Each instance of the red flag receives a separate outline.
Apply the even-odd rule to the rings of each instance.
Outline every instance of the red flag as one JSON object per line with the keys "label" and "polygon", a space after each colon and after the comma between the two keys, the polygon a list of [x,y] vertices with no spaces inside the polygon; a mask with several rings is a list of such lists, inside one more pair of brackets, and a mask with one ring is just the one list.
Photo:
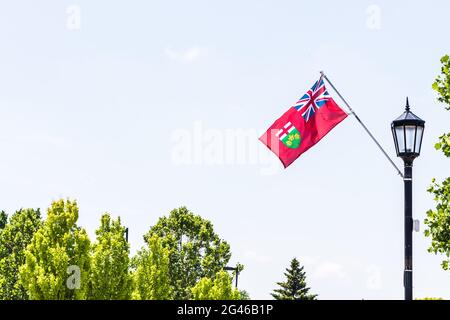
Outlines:
{"label": "red flag", "polygon": [[312,87],[308,92],[301,97],[300,100],[271,125],[270,127],[259,139],[279,157],[285,168],[293,162],[303,153],[313,146],[319,141],[333,128],[347,117],[347,113],[342,110],[331,97],[327,91],[322,76]]}

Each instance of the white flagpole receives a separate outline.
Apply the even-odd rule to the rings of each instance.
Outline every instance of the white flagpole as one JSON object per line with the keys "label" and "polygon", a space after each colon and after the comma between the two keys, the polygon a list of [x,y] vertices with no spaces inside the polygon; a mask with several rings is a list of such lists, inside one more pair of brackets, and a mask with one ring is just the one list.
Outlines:
{"label": "white flagpole", "polygon": [[375,143],[389,161],[396,170],[399,175],[403,178],[404,178],[403,174],[393,161],[385,151],[376,139],[361,120],[355,112],[346,101],[340,93],[334,86],[332,83],[324,73],[325,72],[321,71],[320,72],[322,76],[330,85],[347,107],[350,111],[350,114],[354,116]]}

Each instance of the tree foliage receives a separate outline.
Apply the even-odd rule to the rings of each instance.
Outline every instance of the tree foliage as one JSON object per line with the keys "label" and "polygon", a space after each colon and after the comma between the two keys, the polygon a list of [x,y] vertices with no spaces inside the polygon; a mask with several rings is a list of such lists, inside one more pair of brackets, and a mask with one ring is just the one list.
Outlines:
{"label": "tree foliage", "polygon": [[192,294],[192,299],[197,300],[240,300],[241,294],[237,289],[233,288],[232,279],[227,272],[222,270],[217,273],[213,279],[206,277],[202,278],[191,290]]}
{"label": "tree foliage", "polygon": [[169,250],[170,254],[170,264],[169,268],[170,280],[175,299],[191,299],[192,289],[200,279],[205,278],[214,279],[215,275],[225,267],[231,256],[229,245],[214,232],[212,223],[188,211],[186,207],[181,207],[170,212],[169,216],[160,218],[156,225],[152,227],[148,233],[144,236],[145,241],[148,243],[152,236],[156,235],[161,238],[163,246]]}
{"label": "tree foliage", "polygon": [[167,300],[173,298],[173,289],[170,282],[169,266],[170,264],[170,253],[169,249],[163,246],[163,242],[156,234],[147,239],[147,243],[148,247],[143,249],[139,252],[134,260],[135,270],[133,277],[134,286],[133,299],[142,300]]}
{"label": "tree foliage", "polygon": [[446,55],[441,58],[441,74],[437,77],[432,85],[433,90],[435,90],[438,94],[438,101],[446,104],[448,106],[444,107],[448,110],[450,110],[450,59],[449,55]]}
{"label": "tree foliage", "polygon": [[6,226],[8,217],[6,213],[4,211],[0,211],[0,231]]}
{"label": "tree foliage", "polygon": [[306,283],[306,274],[302,265],[301,267],[298,260],[295,257],[290,264],[290,268],[287,268],[284,274],[286,278],[286,282],[278,282],[277,285],[281,288],[275,289],[273,293],[271,294],[274,299],[279,300],[316,300],[317,295],[309,293],[310,289]]}
{"label": "tree foliage", "polygon": [[77,202],[60,200],[52,203],[47,212],[47,218],[44,224],[35,234],[30,244],[25,251],[25,264],[20,267],[19,278],[21,283],[27,291],[30,299],[64,300],[81,299],[86,298],[89,269],[89,250],[90,242],[84,229],[77,226],[78,214]]}
{"label": "tree foliage", "polygon": [[[11,216],[9,223],[5,223],[3,230],[0,231],[0,300],[21,300],[28,299],[28,294],[24,287],[19,283],[18,278],[19,268],[25,261],[24,251],[32,239],[36,231],[40,228],[42,223],[39,209],[35,210],[31,209],[21,209]],[[6,217],[6,213],[2,216]]]}
{"label": "tree foliage", "polygon": [[[77,202],[68,200],[60,200],[52,203],[47,212],[46,220],[42,222],[39,210],[26,209],[18,211],[8,220],[6,213],[0,211],[0,299],[70,300],[75,299],[115,300],[124,299],[160,300],[173,299],[249,299],[248,293],[233,288],[232,276],[223,270],[231,256],[229,245],[214,232],[211,222],[191,213],[184,207],[172,211],[168,217],[162,217],[144,237],[146,244],[132,260],[129,255],[130,247],[125,238],[125,230],[119,218],[115,220],[105,213],[101,218],[100,225],[96,232],[96,241],[91,244],[86,231],[77,225],[79,212]],[[237,267],[239,272],[243,270],[243,266],[238,263]]]}
{"label": "tree foliage", "polygon": [[[427,217],[424,221],[428,228],[425,231],[425,235],[431,237],[432,241],[428,251],[437,254],[443,254],[444,258],[441,265],[444,270],[450,270],[449,263],[450,265],[450,176],[440,183],[433,179],[431,185],[427,191],[433,194],[436,205],[435,209],[427,211]],[[442,102],[446,104],[446,109],[450,111],[450,60],[448,54],[441,59],[442,66],[441,73],[436,79],[432,87],[438,94],[438,101]],[[438,142],[434,145],[436,149],[442,151],[446,157],[450,157],[450,133],[440,135]]]}
{"label": "tree foliage", "polygon": [[427,213],[427,217],[425,220],[425,224],[429,227],[425,232],[425,236],[431,236],[432,240],[431,245],[428,250],[430,252],[443,254],[445,257],[441,265],[444,270],[449,270],[450,256],[450,176],[440,184],[435,182],[434,178],[432,184],[427,191],[434,194],[437,205],[435,210],[429,210]]}
{"label": "tree foliage", "polygon": [[440,136],[438,141],[435,145],[435,149],[437,150],[441,150],[444,154],[446,157],[450,157],[450,133],[448,133]]}
{"label": "tree foliage", "polygon": [[249,294],[246,290],[242,290],[238,291],[240,292],[240,299],[238,300],[251,300],[251,298]]}
{"label": "tree foliage", "polygon": [[125,238],[125,228],[121,224],[120,217],[115,220],[111,220],[110,214],[104,214],[101,218],[101,224],[96,233],[97,238],[91,249],[91,264],[89,282],[88,298],[98,300],[125,300],[131,298],[132,282],[131,275],[129,269],[129,245]]}

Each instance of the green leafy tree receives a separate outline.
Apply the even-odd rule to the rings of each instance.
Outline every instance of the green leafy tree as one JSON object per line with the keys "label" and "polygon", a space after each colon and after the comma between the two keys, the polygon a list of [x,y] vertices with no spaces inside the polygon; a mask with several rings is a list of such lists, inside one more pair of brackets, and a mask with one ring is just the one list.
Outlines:
{"label": "green leafy tree", "polygon": [[192,292],[191,290],[201,278],[214,278],[217,272],[221,271],[227,264],[231,256],[229,245],[214,232],[212,223],[188,211],[186,207],[181,207],[170,212],[169,216],[160,218],[156,225],[151,228],[144,238],[147,243],[152,236],[156,235],[161,238],[163,246],[169,249],[170,253],[170,263],[169,267],[170,277],[170,283],[174,291],[174,299],[190,299]]}
{"label": "green leafy tree", "polygon": [[8,217],[6,213],[4,211],[0,211],[0,231],[6,226]]}
{"label": "green leafy tree", "polygon": [[441,58],[441,74],[437,77],[432,85],[433,90],[435,90],[438,94],[437,100],[440,102],[444,103],[448,106],[444,107],[448,110],[450,110],[450,75],[449,77],[450,71],[450,59],[449,55],[446,55]]}
{"label": "green leafy tree", "polygon": [[435,149],[437,150],[441,150],[444,154],[446,157],[450,157],[450,133],[446,133],[448,134],[444,134],[439,137],[439,141],[435,144]]}
{"label": "green leafy tree", "polygon": [[[35,210],[31,209],[21,209],[11,216],[9,223],[5,224],[4,228],[0,232],[0,300],[24,300],[28,299],[28,295],[24,287],[19,283],[18,278],[19,268],[25,261],[25,256],[24,251],[31,242],[34,234],[42,226],[41,215],[39,209]],[[0,215],[6,217],[6,215]]]}
{"label": "green leafy tree", "polygon": [[89,256],[90,242],[84,229],[77,226],[78,214],[77,202],[60,200],[52,203],[47,212],[47,218],[43,225],[35,234],[30,244],[25,251],[25,264],[19,268],[19,280],[28,293],[30,299],[44,300],[85,299],[86,295],[90,265]]}
{"label": "green leafy tree", "polygon": [[157,235],[154,235],[147,239],[148,248],[143,248],[134,259],[133,264],[135,268],[135,271],[133,275],[134,286],[133,299],[140,300],[168,300],[173,298],[173,289],[170,283],[169,264],[170,266],[170,250],[164,247],[162,241]]}
{"label": "green leafy tree", "polygon": [[101,224],[96,233],[97,238],[91,250],[91,266],[88,295],[88,299],[101,300],[125,300],[131,298],[132,284],[131,274],[129,270],[129,245],[125,238],[125,227],[121,226],[120,217],[116,220],[112,220],[109,214],[104,214],[101,218]]}
{"label": "green leafy tree", "polygon": [[316,300],[317,295],[309,293],[310,289],[306,283],[306,274],[302,265],[301,267],[298,260],[295,258],[291,261],[290,268],[287,268],[284,274],[286,278],[286,282],[278,282],[277,285],[281,288],[275,289],[273,293],[271,294],[274,299],[279,300]]}
{"label": "green leafy tree", "polygon": [[241,294],[238,290],[233,288],[232,279],[229,274],[225,271],[219,271],[213,279],[205,277],[203,278],[191,289],[192,293],[192,300],[241,300]]}
{"label": "green leafy tree", "polygon": [[239,293],[240,291],[240,296],[239,300],[251,300],[251,298],[249,294],[246,290],[240,290]]}
{"label": "green leafy tree", "polygon": [[450,256],[450,177],[440,183],[436,183],[435,179],[432,180],[432,185],[429,187],[428,192],[433,193],[437,205],[435,210],[427,210],[427,218],[425,219],[425,223],[428,227],[425,231],[425,236],[432,238],[431,245],[428,249],[428,251],[436,254],[443,254],[445,258],[442,262],[441,265],[444,270],[449,270]]}
{"label": "green leafy tree", "polygon": [[[441,265],[444,270],[450,270],[450,257],[450,176],[440,183],[433,179],[432,184],[428,189],[428,192],[432,193],[436,202],[436,209],[427,211],[427,217],[424,222],[428,227],[425,231],[425,235],[431,237],[432,242],[427,251],[437,254],[444,254],[444,259]],[[446,104],[445,108],[450,111],[450,60],[448,54],[441,59],[442,66],[441,73],[436,79],[432,87],[438,94],[438,101],[442,102]],[[446,157],[450,157],[450,133],[440,135],[438,142],[434,145],[436,149],[442,151]]]}

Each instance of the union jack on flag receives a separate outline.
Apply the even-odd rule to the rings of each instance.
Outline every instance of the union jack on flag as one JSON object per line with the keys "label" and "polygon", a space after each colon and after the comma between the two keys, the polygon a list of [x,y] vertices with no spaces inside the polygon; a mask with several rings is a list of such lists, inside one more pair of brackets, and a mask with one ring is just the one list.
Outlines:
{"label": "union jack on flag", "polygon": [[310,118],[314,115],[317,110],[327,103],[331,98],[325,87],[323,76],[317,81],[316,81],[312,88],[297,101],[293,107],[299,112],[303,112],[301,114],[307,123]]}

